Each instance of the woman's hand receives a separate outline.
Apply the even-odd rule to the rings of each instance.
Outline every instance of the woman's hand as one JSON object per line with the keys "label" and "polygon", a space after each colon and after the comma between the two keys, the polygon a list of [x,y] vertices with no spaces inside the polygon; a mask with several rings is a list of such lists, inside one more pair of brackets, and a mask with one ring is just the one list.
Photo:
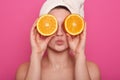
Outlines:
{"label": "woman's hand", "polygon": [[88,69],[87,61],[86,58],[85,53],[85,49],[86,35],[86,23],[83,31],[80,35],[76,36],[73,38],[72,37],[68,35],[68,41],[70,49],[71,49],[75,59],[75,80],[91,80],[90,75]]}
{"label": "woman's hand", "polygon": [[70,52],[71,50],[72,52],[75,57],[79,54],[83,54],[85,50],[86,34],[86,23],[83,31],[80,35],[79,35],[72,37],[68,34],[67,35],[68,39],[67,37],[68,41],[68,43],[70,48]]}
{"label": "woman's hand", "polygon": [[45,51],[47,47],[47,45],[50,40],[53,36],[45,37],[44,37],[38,33],[36,26],[38,19],[34,22],[34,23],[31,30],[30,37],[31,44],[32,52],[33,53],[40,54],[38,55],[43,56]]}

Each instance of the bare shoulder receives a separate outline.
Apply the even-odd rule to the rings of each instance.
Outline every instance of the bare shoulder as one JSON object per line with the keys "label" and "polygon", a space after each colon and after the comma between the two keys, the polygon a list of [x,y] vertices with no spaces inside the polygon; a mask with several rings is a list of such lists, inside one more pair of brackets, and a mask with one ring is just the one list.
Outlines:
{"label": "bare shoulder", "polygon": [[100,77],[100,69],[98,65],[91,61],[87,61],[88,70],[91,78],[91,80],[101,80]]}
{"label": "bare shoulder", "polygon": [[29,63],[27,62],[22,64],[18,67],[16,74],[16,80],[24,80],[29,66]]}

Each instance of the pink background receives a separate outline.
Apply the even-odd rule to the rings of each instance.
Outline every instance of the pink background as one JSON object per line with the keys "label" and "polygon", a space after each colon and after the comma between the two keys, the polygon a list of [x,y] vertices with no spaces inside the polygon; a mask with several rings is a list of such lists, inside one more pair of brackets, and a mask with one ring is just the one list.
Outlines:
{"label": "pink background", "polygon": [[[102,80],[120,80],[120,8],[120,0],[86,0],[85,5],[85,17],[87,24],[87,37],[86,50],[87,58],[95,62],[99,65],[101,72]],[[30,52],[31,54],[29,37],[30,29],[34,21],[38,16],[41,5],[44,1],[40,0],[0,0],[0,80],[15,80],[16,69],[17,69],[20,64],[25,62],[29,60],[30,54]]]}

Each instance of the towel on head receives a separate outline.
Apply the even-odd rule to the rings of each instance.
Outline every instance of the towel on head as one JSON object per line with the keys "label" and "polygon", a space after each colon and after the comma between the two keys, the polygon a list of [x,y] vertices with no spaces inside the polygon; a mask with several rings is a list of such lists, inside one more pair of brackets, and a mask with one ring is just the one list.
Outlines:
{"label": "towel on head", "polygon": [[68,8],[71,13],[75,13],[81,15],[83,18],[84,16],[84,0],[46,0],[42,7],[41,8],[39,16],[44,15],[42,14],[47,14],[54,8],[58,6],[63,6],[67,8],[67,10]]}

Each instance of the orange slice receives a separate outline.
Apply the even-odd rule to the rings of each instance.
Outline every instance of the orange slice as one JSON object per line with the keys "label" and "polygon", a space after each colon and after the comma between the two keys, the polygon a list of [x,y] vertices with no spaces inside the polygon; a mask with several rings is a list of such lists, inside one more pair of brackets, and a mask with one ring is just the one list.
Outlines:
{"label": "orange slice", "polygon": [[37,24],[37,29],[40,34],[44,36],[49,36],[55,33],[57,29],[57,21],[55,17],[49,14],[44,14],[46,15],[43,15],[38,19]]}
{"label": "orange slice", "polygon": [[83,31],[85,23],[84,24],[84,20],[80,15],[76,14],[70,14],[65,20],[64,26],[65,24],[65,30],[71,35],[78,35],[79,34]]}

